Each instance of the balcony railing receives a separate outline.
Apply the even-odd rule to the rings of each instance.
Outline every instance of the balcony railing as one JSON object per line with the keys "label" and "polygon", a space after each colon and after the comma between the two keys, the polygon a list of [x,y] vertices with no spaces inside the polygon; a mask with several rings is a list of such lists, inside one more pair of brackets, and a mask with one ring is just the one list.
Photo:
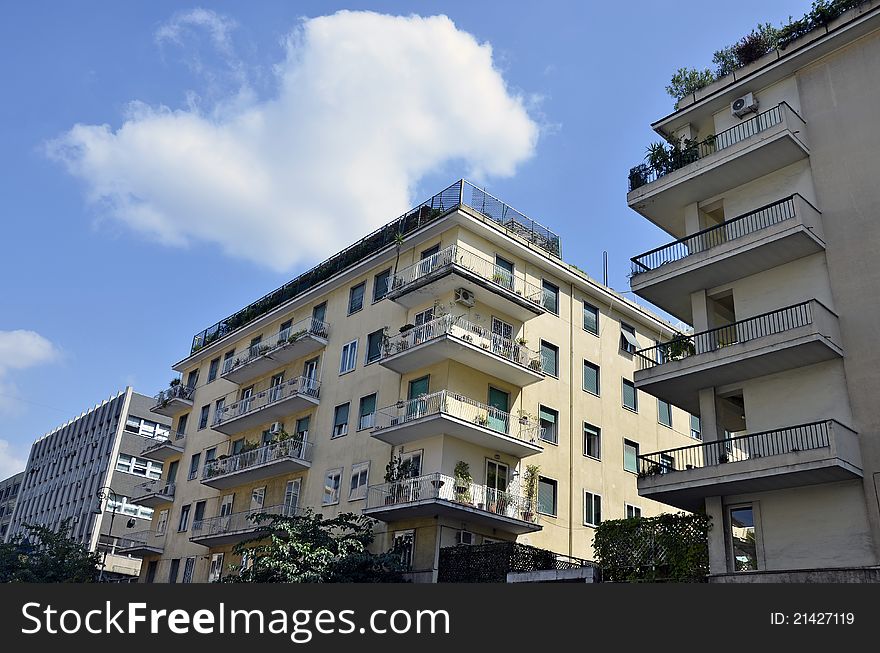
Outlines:
{"label": "balcony railing", "polygon": [[175,482],[170,482],[160,479],[145,482],[135,486],[133,501],[148,495],[155,495],[173,497],[175,493],[176,487]]}
{"label": "balcony railing", "polygon": [[448,267],[458,266],[502,289],[518,295],[538,305],[542,304],[543,292],[541,288],[497,265],[492,261],[455,245],[450,245],[444,249],[409,266],[398,271],[393,277],[389,278],[389,292],[398,291],[418,282],[428,276]]}
{"label": "balcony railing", "polygon": [[216,412],[213,425],[216,426],[228,421],[257,411],[267,406],[297,395],[304,395],[318,399],[321,384],[315,379],[300,376],[256,392],[252,395],[228,405],[224,405],[223,409]]}
{"label": "balcony railing", "polygon": [[470,343],[520,366],[529,368],[537,372],[542,372],[541,362],[539,354],[512,340],[493,333],[485,327],[470,322],[463,317],[455,317],[451,315],[445,315],[388,338],[383,345],[383,357],[392,356],[424,343],[446,335]]}
{"label": "balcony railing", "polygon": [[649,476],[749,460],[761,457],[779,455],[830,447],[829,431],[830,421],[822,421],[753,434],[739,436],[642,455],[638,457],[640,476]]}
{"label": "balcony railing", "polygon": [[227,374],[247,364],[253,360],[265,355],[269,355],[274,351],[307,337],[312,336],[327,339],[329,335],[329,324],[312,318],[307,318],[250,347],[239,355],[227,360],[224,364],[222,374]]}
{"label": "balcony railing", "polygon": [[812,300],[739,321],[717,328],[691,335],[680,335],[667,342],[643,349],[636,352],[640,370],[648,369],[670,362],[715,351],[728,346],[746,342],[813,324],[813,304],[815,300]]}
{"label": "balcony railing", "polygon": [[257,514],[280,515],[291,517],[300,515],[304,512],[300,508],[284,505],[266,507],[194,521],[192,527],[191,540],[230,533],[252,531],[267,524],[266,519],[258,523],[254,518]]}
{"label": "balcony railing", "polygon": [[368,492],[366,509],[387,507],[399,504],[437,500],[461,504],[468,507],[531,523],[538,522],[534,503],[512,491],[503,491],[472,483],[466,483],[441,473],[433,473],[401,481],[368,487]]}
{"label": "balcony railing", "polygon": [[123,537],[101,536],[106,539],[115,540],[112,544],[112,548],[116,550],[125,549],[136,549],[142,547],[147,547],[163,549],[164,545],[165,532],[160,533],[150,530],[132,533],[128,533]]}
{"label": "balcony railing", "polygon": [[783,106],[792,113],[797,115],[786,102],[782,103],[703,140],[674,150],[667,164],[659,169],[643,164],[633,167],[629,173],[629,190],[632,191],[699,160],[731,146],[782,122],[783,118]]}
{"label": "balcony railing", "polygon": [[294,435],[288,439],[266,445],[222,459],[216,459],[205,464],[202,474],[202,480],[207,480],[215,477],[239,472],[270,463],[287,459],[311,462],[313,444]]}
{"label": "balcony railing", "polygon": [[633,275],[656,269],[662,266],[710,249],[784,221],[795,217],[795,204],[793,195],[788,197],[668,244],[632,258],[632,271]]}
{"label": "balcony railing", "polygon": [[445,414],[474,424],[479,427],[490,429],[528,443],[536,443],[539,435],[539,424],[527,416],[516,418],[509,413],[448,390],[443,390],[414,399],[400,402],[396,405],[380,409],[376,414],[374,432],[403,425],[433,415]]}
{"label": "balcony railing", "polygon": [[185,385],[181,383],[170,387],[159,392],[154,398],[155,402],[154,407],[161,408],[165,406],[173,400],[192,401],[194,396],[195,388]]}

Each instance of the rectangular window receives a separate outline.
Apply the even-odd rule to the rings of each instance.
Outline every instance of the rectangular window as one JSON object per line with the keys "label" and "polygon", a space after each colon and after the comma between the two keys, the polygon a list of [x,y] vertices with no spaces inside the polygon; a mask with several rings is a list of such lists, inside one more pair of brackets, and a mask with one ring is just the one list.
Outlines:
{"label": "rectangular window", "polygon": [[225,353],[223,360],[223,373],[227,373],[232,369],[233,365],[233,359],[235,351],[234,349]]}
{"label": "rectangular window", "polygon": [[348,431],[349,411],[350,403],[347,403],[336,406],[334,413],[334,421],[332,437],[338,437],[346,435]]}
{"label": "rectangular window", "polygon": [[597,459],[601,459],[601,429],[585,422],[583,426],[584,434],[584,455],[590,457]]}
{"label": "rectangular window", "polygon": [[250,505],[250,511],[260,510],[264,507],[266,486],[261,486],[263,487],[253,488],[252,491]]}
{"label": "rectangular window", "polygon": [[200,463],[200,453],[196,453],[191,456],[191,462],[189,471],[188,480],[192,480],[197,477]]}
{"label": "rectangular window", "polygon": [[176,439],[180,439],[185,437],[186,425],[187,425],[189,413],[187,413],[180,416],[177,427],[176,434]]}
{"label": "rectangular window", "polygon": [[638,473],[638,466],[639,444],[630,440],[624,439],[624,469],[634,473]]}
{"label": "rectangular window", "polygon": [[217,377],[220,365],[220,358],[218,357],[210,361],[208,379],[208,383],[214,381]]}
{"label": "rectangular window", "polygon": [[548,342],[541,340],[540,344],[541,354],[542,369],[545,373],[558,378],[558,367],[559,351],[558,347]]}
{"label": "rectangular window", "polygon": [[541,405],[539,408],[540,437],[544,441],[554,444],[558,444],[558,411]]}
{"label": "rectangular window", "polygon": [[330,470],[326,473],[322,501],[322,505],[330,505],[339,503],[339,496],[342,468]]}
{"label": "rectangular window", "polygon": [[178,528],[178,532],[183,532],[187,531],[189,524],[189,519],[191,506],[189,505],[182,506],[180,516]]}
{"label": "rectangular window", "polygon": [[387,294],[389,290],[389,285],[391,269],[387,269],[374,276],[373,295],[373,301],[376,302],[384,298]]}
{"label": "rectangular window", "polygon": [[559,288],[554,284],[546,280],[543,280],[542,287],[543,291],[542,302],[543,307],[552,313],[558,315],[559,299]]}
{"label": "rectangular window", "polygon": [[196,370],[190,371],[187,377],[186,388],[195,388],[198,381],[199,371],[197,368]]}
{"label": "rectangular window", "polygon": [[364,298],[365,292],[366,282],[363,282],[350,289],[350,293],[348,309],[348,313],[349,315],[360,311],[363,307]]}
{"label": "rectangular window", "polygon": [[177,580],[179,572],[180,559],[172,559],[169,570],[169,583],[177,583]]}
{"label": "rectangular window", "polygon": [[220,399],[215,402],[214,421],[215,426],[221,421],[224,414],[225,408],[225,397]]}
{"label": "rectangular window", "polygon": [[628,504],[625,504],[626,519],[637,518],[641,517],[641,510],[639,507]]}
{"label": "rectangular window", "polygon": [[633,382],[623,378],[622,383],[622,403],[624,407],[638,413],[638,398],[636,389]]}
{"label": "rectangular window", "polygon": [[633,354],[640,348],[636,337],[635,329],[629,325],[622,322],[621,323],[620,349],[629,354]]}
{"label": "rectangular window", "polygon": [[398,531],[393,534],[393,551],[399,554],[402,565],[404,569],[411,569],[413,561],[415,530],[407,530],[405,531]]}
{"label": "rectangular window", "polygon": [[206,501],[200,501],[195,504],[195,509],[193,515],[193,519],[194,523],[201,522],[204,518],[205,511],[206,507]]}
{"label": "rectangular window", "polygon": [[245,441],[243,437],[232,442],[231,455],[237,455],[242,453]]}
{"label": "rectangular window", "polygon": [[592,363],[584,359],[583,368],[583,390],[597,396],[600,394],[600,370],[599,366]]}
{"label": "rectangular window", "polygon": [[350,488],[349,501],[356,500],[365,499],[367,495],[368,482],[369,476],[369,461],[353,464],[350,479]]}
{"label": "rectangular window", "polygon": [[224,553],[216,553],[212,555],[208,579],[208,582],[219,582],[222,576]]}
{"label": "rectangular window", "polygon": [[601,496],[584,490],[584,525],[597,527],[601,522]]}
{"label": "rectangular window", "polygon": [[356,364],[358,340],[355,340],[344,345],[342,349],[340,364],[340,375],[351,371],[355,369]]}
{"label": "rectangular window", "polygon": [[599,312],[598,308],[584,301],[583,308],[583,329],[588,332],[598,336],[599,334]]}
{"label": "rectangular window", "polygon": [[757,551],[757,540],[758,536],[755,523],[754,509],[752,505],[731,507],[728,513],[730,540],[729,549],[733,571],[737,572],[746,571],[751,571],[759,569]]}
{"label": "rectangular window", "polygon": [[696,415],[690,415],[690,422],[691,436],[696,439],[701,439],[701,421],[700,416]]}
{"label": "rectangular window", "polygon": [[537,512],[543,514],[553,516],[557,515],[557,481],[544,477],[539,477],[538,484]]}
{"label": "rectangular window", "polygon": [[658,399],[658,420],[660,424],[672,428],[672,410],[671,406],[668,402]]}
{"label": "rectangular window", "polygon": [[310,415],[302,418],[297,419],[295,427],[295,432],[298,438],[302,439],[304,441],[308,441],[308,437],[310,425]]}
{"label": "rectangular window", "polygon": [[358,430],[362,430],[374,427],[375,419],[377,396],[376,394],[371,394],[360,399],[359,413]]}
{"label": "rectangular window", "polygon": [[168,509],[164,509],[159,512],[158,517],[156,524],[156,535],[164,535],[167,527],[168,516],[169,512]]}
{"label": "rectangular window", "polygon": [[199,430],[206,428],[208,424],[210,405],[206,404],[200,408],[199,426]]}
{"label": "rectangular window", "polygon": [[366,365],[381,358],[384,331],[380,329],[367,335],[367,342]]}
{"label": "rectangular window", "polygon": [[182,583],[192,583],[193,576],[194,572],[195,561],[195,557],[188,557],[185,561]]}
{"label": "rectangular window", "polygon": [[216,459],[217,448],[213,447],[206,450],[205,455],[205,464],[210,463]]}

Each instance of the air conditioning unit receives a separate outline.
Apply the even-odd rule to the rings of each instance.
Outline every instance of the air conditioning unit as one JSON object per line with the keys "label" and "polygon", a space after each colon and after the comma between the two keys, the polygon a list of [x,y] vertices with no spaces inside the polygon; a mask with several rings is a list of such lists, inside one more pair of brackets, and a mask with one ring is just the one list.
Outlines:
{"label": "air conditioning unit", "polygon": [[455,288],[455,301],[459,303],[469,307],[473,307],[475,303],[474,293],[465,288]]}
{"label": "air conditioning unit", "polygon": [[273,422],[269,430],[270,434],[277,434],[281,432],[282,430],[282,423],[278,422]]}
{"label": "air conditioning unit", "polygon": [[731,111],[732,115],[741,118],[749,113],[757,111],[758,104],[752,93],[747,93],[747,94],[734,100],[731,104]]}
{"label": "air conditioning unit", "polygon": [[462,530],[457,532],[456,542],[460,545],[472,545],[474,542],[474,533],[467,531]]}

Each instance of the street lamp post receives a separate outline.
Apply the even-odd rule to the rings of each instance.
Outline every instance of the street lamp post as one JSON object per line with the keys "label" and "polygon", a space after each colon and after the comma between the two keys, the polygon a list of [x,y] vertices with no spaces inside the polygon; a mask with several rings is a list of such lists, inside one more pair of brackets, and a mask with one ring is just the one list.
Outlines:
{"label": "street lamp post", "polygon": [[[111,496],[114,503],[111,513],[111,517],[109,535],[112,539],[112,530],[115,516],[118,504],[118,495],[108,486],[103,486],[97,491],[96,496],[99,500],[99,513],[103,512],[102,503],[105,499],[109,500]],[[99,575],[99,582],[103,582],[107,555],[107,548],[105,547],[103,551],[101,569]],[[100,529],[98,535],[98,542],[100,545]]]}

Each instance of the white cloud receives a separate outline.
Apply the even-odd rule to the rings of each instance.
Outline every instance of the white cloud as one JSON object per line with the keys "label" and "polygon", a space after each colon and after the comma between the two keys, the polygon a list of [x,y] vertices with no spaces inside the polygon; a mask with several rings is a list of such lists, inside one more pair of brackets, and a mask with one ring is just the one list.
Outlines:
{"label": "white cloud", "polygon": [[15,398],[19,396],[18,388],[15,383],[7,379],[10,372],[17,370],[22,370],[56,360],[59,354],[57,348],[48,340],[34,331],[21,330],[0,331],[0,413],[13,413],[18,411],[22,403]]}
{"label": "white cloud", "polygon": [[[121,126],[79,124],[48,145],[48,153],[85,183],[87,198],[99,211],[164,244],[178,247],[201,241],[219,246],[228,256],[247,259],[280,272],[323,257],[404,212],[415,201],[414,188],[426,174],[451,168],[477,180],[513,175],[518,165],[533,155],[539,132],[523,97],[511,91],[495,65],[491,46],[460,30],[446,17],[397,17],[367,12],[343,12],[303,21],[285,42],[286,57],[276,65],[277,86],[271,99],[257,100],[244,85],[207,112],[193,102],[178,110],[133,101]],[[160,27],[164,40],[179,39],[182,24],[208,26],[218,47],[230,47],[229,22],[207,12]]]}
{"label": "white cloud", "polygon": [[174,15],[171,20],[161,25],[154,34],[155,41],[160,45],[168,41],[180,44],[184,33],[193,28],[201,28],[207,30],[214,45],[224,54],[231,55],[233,50],[231,35],[236,26],[235,21],[220,15],[213,11],[202,8],[196,8],[186,12],[180,12]]}
{"label": "white cloud", "polygon": [[0,439],[0,481],[24,470],[27,462],[25,457],[12,449],[12,445],[6,440]]}

